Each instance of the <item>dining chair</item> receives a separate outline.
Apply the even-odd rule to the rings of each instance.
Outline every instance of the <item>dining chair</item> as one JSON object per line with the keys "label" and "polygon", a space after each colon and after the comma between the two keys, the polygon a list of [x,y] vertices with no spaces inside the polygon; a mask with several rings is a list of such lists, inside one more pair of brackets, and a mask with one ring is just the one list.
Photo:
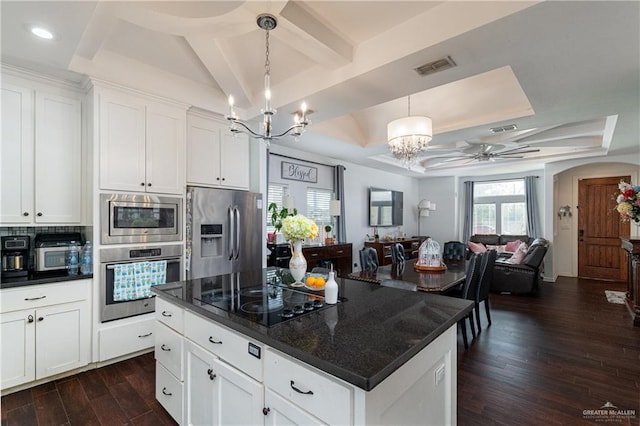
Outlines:
{"label": "dining chair", "polygon": [[478,331],[479,334],[481,330],[480,311],[480,302],[484,302],[488,325],[491,325],[490,306],[489,297],[495,263],[497,256],[497,250],[489,250],[482,255],[482,264],[480,274],[479,284],[476,290],[475,301],[475,306],[474,307]]}
{"label": "dining chair", "polygon": [[406,257],[404,247],[401,243],[396,243],[391,246],[391,252],[392,264],[396,264],[403,263],[406,259]]}
{"label": "dining chair", "polygon": [[359,251],[361,269],[364,271],[376,271],[378,268],[378,259],[377,252],[374,248],[370,247],[364,247]]}
{"label": "dining chair", "polygon": [[[472,256],[467,264],[466,277],[461,290],[455,290],[452,292],[446,293],[447,296],[457,297],[475,301],[476,291],[480,276],[480,269],[484,253],[479,253]],[[472,334],[472,336],[475,340],[476,334],[473,313],[473,308],[469,313],[469,314],[458,321],[459,325],[460,325],[465,349],[468,349],[468,343],[466,327],[466,320],[468,319]]]}
{"label": "dining chair", "polygon": [[417,291],[417,285],[409,282],[398,280],[390,279],[386,279],[382,281],[380,285],[386,287],[390,287],[404,290],[413,291]]}
{"label": "dining chair", "polygon": [[444,261],[450,260],[451,261],[461,261],[465,259],[466,246],[463,242],[457,241],[449,241],[445,243],[443,249],[443,254],[442,256]]}

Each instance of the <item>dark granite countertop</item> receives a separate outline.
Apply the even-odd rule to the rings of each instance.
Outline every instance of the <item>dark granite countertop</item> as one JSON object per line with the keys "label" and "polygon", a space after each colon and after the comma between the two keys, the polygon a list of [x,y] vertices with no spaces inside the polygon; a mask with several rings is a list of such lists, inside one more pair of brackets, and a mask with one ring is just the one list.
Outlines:
{"label": "dark granite countertop", "polygon": [[76,280],[93,278],[93,274],[79,274],[74,276],[68,275],[67,271],[52,271],[50,272],[29,272],[29,275],[24,277],[4,278],[0,283],[0,289],[28,286],[42,284],[53,283]]}
{"label": "dark granite countertop", "polygon": [[[368,391],[373,388],[429,344],[470,311],[473,305],[471,301],[421,292],[410,292],[359,281],[338,278],[339,294],[343,301],[285,322],[268,327],[252,322],[236,313],[225,311],[201,302],[197,296],[211,289],[212,278],[203,278],[161,285],[152,289],[159,297],[213,320],[343,380]],[[268,268],[264,270],[250,271],[235,274],[240,289],[266,285]]]}

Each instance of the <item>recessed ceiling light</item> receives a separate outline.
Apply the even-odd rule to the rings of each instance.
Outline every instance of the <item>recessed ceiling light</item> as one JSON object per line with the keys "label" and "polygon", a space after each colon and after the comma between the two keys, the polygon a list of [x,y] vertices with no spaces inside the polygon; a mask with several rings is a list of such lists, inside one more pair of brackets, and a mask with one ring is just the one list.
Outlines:
{"label": "recessed ceiling light", "polygon": [[40,27],[32,27],[31,30],[32,34],[33,34],[41,38],[46,39],[48,40],[53,39],[53,35],[51,32],[44,28]]}

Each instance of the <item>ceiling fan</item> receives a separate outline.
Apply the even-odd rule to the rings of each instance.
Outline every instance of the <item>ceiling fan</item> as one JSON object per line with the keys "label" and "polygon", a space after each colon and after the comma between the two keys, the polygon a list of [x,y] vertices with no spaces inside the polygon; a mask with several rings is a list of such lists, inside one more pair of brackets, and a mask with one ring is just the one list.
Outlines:
{"label": "ceiling fan", "polygon": [[525,145],[513,147],[505,149],[505,145],[499,144],[482,143],[480,144],[474,144],[461,150],[454,154],[437,155],[429,158],[424,158],[423,165],[428,165],[425,163],[447,163],[455,161],[467,160],[464,164],[476,161],[480,162],[493,161],[497,159],[515,159],[524,158],[524,154],[539,152],[541,149],[534,148],[530,148],[530,145]]}

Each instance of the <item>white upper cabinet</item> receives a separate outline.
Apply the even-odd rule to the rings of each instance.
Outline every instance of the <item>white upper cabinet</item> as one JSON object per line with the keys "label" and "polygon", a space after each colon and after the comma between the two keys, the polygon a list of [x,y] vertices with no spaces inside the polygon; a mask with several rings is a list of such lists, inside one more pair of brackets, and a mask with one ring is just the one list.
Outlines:
{"label": "white upper cabinet", "polygon": [[53,87],[49,91],[41,84],[30,86],[27,80],[18,85],[5,81],[2,86],[2,133],[1,166],[2,195],[0,203],[0,221],[4,224],[76,224],[81,222],[81,183],[82,127],[81,102],[78,96],[61,94],[65,92]]}
{"label": "white upper cabinet", "polygon": [[186,112],[184,108],[154,101],[131,95],[102,91],[99,96],[100,189],[176,194],[183,194],[185,189],[185,130]]}
{"label": "white upper cabinet", "polygon": [[202,115],[190,113],[188,117],[187,144],[187,182],[194,185],[229,188],[245,190],[249,190],[250,172],[250,159],[249,140],[248,136],[243,134],[233,135],[229,132],[227,123]]}

